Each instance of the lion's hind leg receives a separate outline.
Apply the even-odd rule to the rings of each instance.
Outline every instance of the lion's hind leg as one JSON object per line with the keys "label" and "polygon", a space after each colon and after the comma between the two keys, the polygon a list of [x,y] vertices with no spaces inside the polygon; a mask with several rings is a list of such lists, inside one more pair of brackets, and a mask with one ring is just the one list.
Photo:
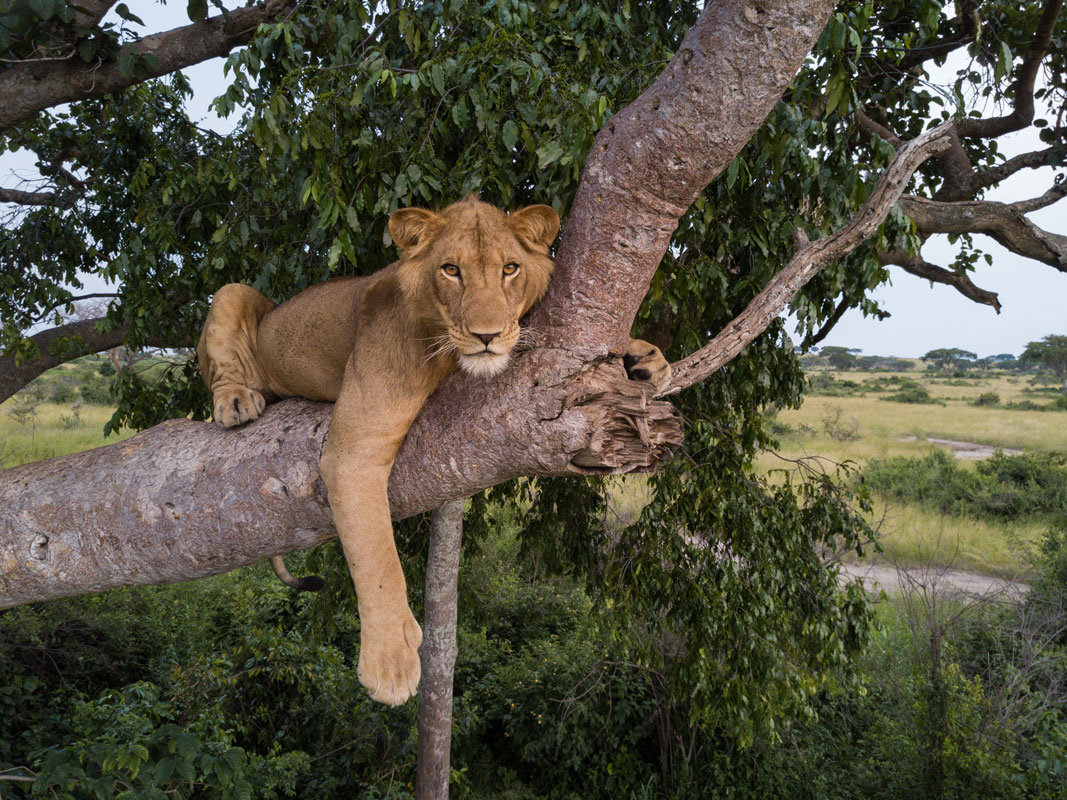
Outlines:
{"label": "lion's hind leg", "polygon": [[198,344],[197,352],[202,376],[213,397],[214,420],[224,427],[230,428],[258,418],[268,402],[276,400],[257,358],[256,347],[259,321],[276,305],[257,291],[242,284],[227,284],[216,292]]}

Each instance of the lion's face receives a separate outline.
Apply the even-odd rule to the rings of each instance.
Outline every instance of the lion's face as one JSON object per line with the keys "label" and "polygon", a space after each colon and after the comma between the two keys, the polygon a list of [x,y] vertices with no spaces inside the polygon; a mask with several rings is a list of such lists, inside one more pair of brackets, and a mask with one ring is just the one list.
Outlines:
{"label": "lion's face", "polygon": [[558,232],[559,218],[552,208],[541,205],[530,206],[510,214],[470,197],[439,212],[412,208],[397,210],[390,219],[390,233],[403,254],[399,275],[403,290],[421,317],[443,332],[441,342],[445,349],[455,348],[460,368],[475,375],[491,375],[503,371],[521,334],[519,320],[545,292],[554,266],[547,250]]}

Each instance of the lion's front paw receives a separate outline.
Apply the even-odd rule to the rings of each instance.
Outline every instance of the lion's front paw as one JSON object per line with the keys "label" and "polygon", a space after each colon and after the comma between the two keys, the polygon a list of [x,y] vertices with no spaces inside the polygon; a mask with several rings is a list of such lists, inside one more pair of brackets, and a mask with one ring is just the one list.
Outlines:
{"label": "lion's front paw", "polygon": [[671,376],[671,366],[658,347],[642,340],[636,339],[631,339],[627,352],[624,357],[624,364],[628,377],[632,380],[651,382],[658,393],[666,390],[670,384]]}
{"label": "lion's front paw", "polygon": [[368,690],[372,699],[393,706],[401,705],[416,693],[421,674],[421,667],[418,650],[422,640],[422,630],[409,610],[405,608],[405,618],[398,623],[384,624],[361,620],[361,643],[357,674],[360,681]]}
{"label": "lion's front paw", "polygon": [[224,428],[231,428],[259,418],[265,407],[266,403],[262,394],[256,391],[243,386],[231,388],[214,390],[214,420]]}

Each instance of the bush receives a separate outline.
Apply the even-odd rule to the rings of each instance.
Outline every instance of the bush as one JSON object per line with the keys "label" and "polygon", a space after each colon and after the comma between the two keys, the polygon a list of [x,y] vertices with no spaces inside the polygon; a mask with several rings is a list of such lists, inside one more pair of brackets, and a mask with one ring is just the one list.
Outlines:
{"label": "bush", "polygon": [[940,404],[940,402],[932,397],[926,389],[920,385],[914,384],[903,388],[899,392],[885,397],[884,400],[903,403],[918,404]]}
{"label": "bush", "polygon": [[973,400],[972,404],[979,407],[986,406],[996,406],[1000,404],[1000,396],[995,392],[984,392]]}
{"label": "bush", "polygon": [[999,453],[977,464],[973,472],[960,467],[953,457],[939,449],[921,458],[894,458],[870,461],[862,476],[872,491],[893,499],[926,504],[944,513],[997,516],[1004,518],[1018,518],[1026,515],[1067,513],[1067,457],[1054,454],[1026,454],[1010,456]]}

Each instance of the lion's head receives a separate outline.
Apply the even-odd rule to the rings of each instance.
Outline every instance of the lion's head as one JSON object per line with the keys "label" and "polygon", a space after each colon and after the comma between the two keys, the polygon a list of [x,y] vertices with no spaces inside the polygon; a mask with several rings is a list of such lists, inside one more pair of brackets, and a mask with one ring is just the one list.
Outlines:
{"label": "lion's head", "polygon": [[459,366],[473,375],[492,375],[504,370],[520,335],[519,321],[546,290],[554,267],[548,251],[559,230],[559,217],[551,207],[543,205],[530,206],[508,214],[471,196],[438,212],[411,207],[396,211],[389,220],[389,232],[402,253],[398,276],[404,293],[419,316],[441,331],[457,352]]}

